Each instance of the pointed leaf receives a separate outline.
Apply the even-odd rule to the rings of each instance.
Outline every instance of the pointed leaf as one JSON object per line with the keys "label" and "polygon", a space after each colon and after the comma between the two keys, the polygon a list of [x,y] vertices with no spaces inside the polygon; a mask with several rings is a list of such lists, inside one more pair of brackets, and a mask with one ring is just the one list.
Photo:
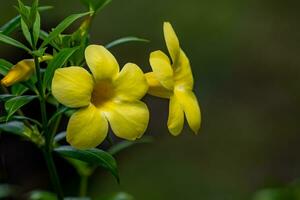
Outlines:
{"label": "pointed leaf", "polygon": [[60,34],[74,22],[78,19],[87,15],[91,13],[89,12],[86,13],[76,14],[71,15],[66,18],[55,28],[53,30],[49,35],[43,42],[41,46],[42,47],[46,46],[49,43],[54,39]]}
{"label": "pointed leaf", "polygon": [[24,21],[25,20],[21,19],[21,27],[23,34],[25,38],[32,47],[33,44],[31,39],[31,35],[28,27]]}
{"label": "pointed leaf", "polygon": [[0,131],[3,131],[8,133],[12,133],[18,135],[25,136],[23,135],[25,128],[25,126],[23,122],[15,121],[11,121],[6,123],[0,124]]}
{"label": "pointed leaf", "polygon": [[7,36],[2,33],[0,33],[0,42],[2,42],[12,46],[14,46],[21,49],[26,50],[24,51],[30,52],[30,49],[26,47],[26,46],[10,37]]}
{"label": "pointed leaf", "polygon": [[54,150],[62,156],[79,160],[92,164],[103,167],[104,168],[111,172],[112,174],[117,180],[119,183],[119,179],[117,165],[116,161],[113,156],[112,156],[108,153],[102,150],[94,148],[93,149],[81,150],[76,149],[70,146],[62,146],[54,149]]}
{"label": "pointed leaf", "polygon": [[[2,34],[8,35],[12,33],[14,31],[20,27],[20,22],[21,16],[19,15],[15,17],[9,21],[0,28],[0,32],[4,33]],[[39,6],[39,11],[43,11],[48,10],[54,8],[51,6],[41,6],[40,8]]]}
{"label": "pointed leaf", "polygon": [[33,39],[34,39],[33,43],[36,47],[37,42],[39,38],[40,32],[41,21],[39,13],[37,11],[35,22],[34,20],[33,29]]}
{"label": "pointed leaf", "polygon": [[112,43],[107,44],[106,47],[108,49],[122,44],[132,42],[149,42],[149,40],[141,38],[135,37],[131,37],[132,36],[128,37],[123,37],[111,42]]}
{"label": "pointed leaf", "polygon": [[20,96],[12,98],[5,102],[5,108],[8,114],[8,119],[18,110],[22,107],[30,102],[34,99],[38,97],[36,96],[32,96],[26,95],[28,96]]}

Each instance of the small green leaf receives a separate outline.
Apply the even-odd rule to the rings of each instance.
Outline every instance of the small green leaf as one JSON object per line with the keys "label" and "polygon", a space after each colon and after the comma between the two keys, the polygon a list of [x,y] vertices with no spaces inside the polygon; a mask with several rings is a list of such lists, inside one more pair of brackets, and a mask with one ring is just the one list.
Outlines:
{"label": "small green leaf", "polygon": [[48,125],[51,125],[55,120],[56,119],[70,108],[66,107],[62,106],[64,107],[62,107],[56,112],[55,113],[50,119],[48,122]]}
{"label": "small green leaf", "polygon": [[113,47],[116,46],[126,43],[133,42],[149,42],[149,40],[141,38],[135,37],[133,37],[129,36],[131,37],[126,37],[120,38],[111,42],[112,43],[107,44],[106,47],[108,49]]}
{"label": "small green leaf", "polygon": [[94,148],[93,149],[81,150],[76,149],[70,146],[62,146],[54,149],[54,150],[62,156],[79,160],[92,164],[103,167],[104,168],[111,172],[112,174],[117,180],[119,183],[119,178],[116,160],[108,153],[102,150]]}
{"label": "small green leaf", "polygon": [[66,18],[55,28],[53,30],[49,35],[43,42],[41,46],[42,47],[46,46],[49,43],[65,30],[68,27],[74,22],[80,18],[85,16],[91,13],[89,12],[86,13],[76,14],[71,15]]}
{"label": "small green leaf", "polygon": [[3,59],[0,59],[0,74],[4,76],[5,76],[13,65],[13,64]]}
{"label": "small green leaf", "polygon": [[[16,30],[20,27],[20,25],[21,21],[20,23],[21,16],[19,15],[13,18],[5,24],[0,28],[0,32],[1,32],[6,35],[8,35],[12,33],[12,32]],[[43,11],[48,10],[54,8],[51,6],[41,6],[40,8],[39,6],[39,11]]]}
{"label": "small green leaf", "polygon": [[148,137],[144,136],[144,137],[135,141],[125,141],[127,140],[122,141],[119,143],[113,146],[109,149],[108,150],[109,153],[113,155],[114,155],[128,148],[137,144],[144,144],[151,143],[153,142],[153,138],[152,137]]}
{"label": "small green leaf", "polygon": [[31,122],[32,122],[40,127],[42,127],[42,124],[38,121],[34,119],[24,116],[13,116],[12,119],[15,120],[27,120]]}
{"label": "small green leaf", "polygon": [[18,135],[24,136],[23,134],[25,130],[25,126],[23,122],[15,121],[11,121],[6,123],[0,124],[0,131],[3,131],[8,133],[12,133]]}
{"label": "small green leaf", "polygon": [[18,110],[22,107],[30,102],[34,99],[38,97],[36,96],[27,95],[25,96],[20,96],[12,98],[5,102],[5,108],[8,114],[8,119]]}
{"label": "small green leaf", "polygon": [[29,18],[32,23],[33,25],[34,23],[36,20],[36,19],[38,12],[38,5],[39,1],[37,0],[33,0],[33,1],[32,5],[30,9],[30,13]]}
{"label": "small green leaf", "polygon": [[34,20],[33,29],[33,38],[34,40],[33,43],[35,47],[39,38],[40,32],[41,21],[39,13],[37,11],[35,22]]}
{"label": "small green leaf", "polygon": [[21,49],[26,50],[24,51],[30,52],[30,49],[21,43],[17,41],[12,38],[7,36],[2,33],[0,33],[0,42],[2,42],[12,46],[14,46]]}
{"label": "small green leaf", "polygon": [[62,140],[66,137],[66,132],[64,131],[65,132],[61,132],[56,135],[55,134],[54,141],[57,142],[58,142]]}
{"label": "small green leaf", "polygon": [[31,35],[28,27],[22,18],[21,21],[21,28],[24,36],[28,42],[32,47],[33,44],[31,39]]}
{"label": "small green leaf", "polygon": [[63,49],[58,53],[54,56],[54,57],[50,62],[45,72],[44,77],[43,83],[44,89],[46,88],[50,89],[51,87],[52,80],[55,70],[64,66],[64,65],[76,50],[78,50],[78,47],[73,47],[75,48],[69,48]]}

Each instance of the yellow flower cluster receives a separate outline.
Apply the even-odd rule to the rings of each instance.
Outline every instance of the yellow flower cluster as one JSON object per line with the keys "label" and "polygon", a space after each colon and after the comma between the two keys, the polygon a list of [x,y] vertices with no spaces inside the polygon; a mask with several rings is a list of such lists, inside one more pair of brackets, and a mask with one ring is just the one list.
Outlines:
{"label": "yellow flower cluster", "polygon": [[[171,134],[176,135],[180,134],[183,128],[185,117],[193,132],[198,133],[201,121],[201,117],[200,110],[197,99],[193,92],[193,76],[191,70],[190,63],[186,55],[180,46],[179,41],[170,23],[164,22],[164,35],[166,43],[171,59],[161,51],[155,51],[151,53],[149,61],[153,71],[145,74],[136,64],[128,63],[120,70],[119,64],[115,58],[105,47],[98,45],[91,45],[86,48],[85,53],[85,59],[91,73],[82,67],[78,66],[73,66],[62,68],[56,70],[52,82],[52,93],[57,100],[62,104],[68,107],[78,109],[70,118],[67,129],[67,141],[76,148],[83,149],[98,146],[106,137],[110,126],[115,135],[121,138],[129,140],[134,140],[141,137],[144,133],[148,125],[149,119],[149,112],[147,106],[140,100],[148,93],[154,96],[170,99],[169,107],[168,128]],[[34,66],[32,60],[24,60],[16,65],[1,82],[7,86],[19,81],[27,80],[30,74],[33,72]]]}

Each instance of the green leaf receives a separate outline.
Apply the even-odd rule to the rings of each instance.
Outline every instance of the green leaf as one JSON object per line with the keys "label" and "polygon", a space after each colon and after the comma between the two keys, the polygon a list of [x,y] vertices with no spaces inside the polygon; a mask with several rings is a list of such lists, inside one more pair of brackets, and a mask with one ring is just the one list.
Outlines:
{"label": "green leaf", "polygon": [[148,137],[144,136],[144,137],[138,140],[134,141],[127,141],[125,140],[113,146],[109,149],[108,150],[109,153],[113,155],[114,155],[128,148],[137,144],[144,144],[151,143],[153,142],[153,138],[152,137]]}
{"label": "green leaf", "polygon": [[66,137],[66,132],[64,131],[65,132],[61,132],[56,135],[55,134],[54,141],[57,142],[58,142],[62,140]]}
{"label": "green leaf", "polygon": [[16,96],[19,96],[23,94],[27,91],[28,91],[28,88],[23,85],[19,83],[18,84],[14,84],[11,88],[11,93]]}
{"label": "green leaf", "polygon": [[28,199],[31,200],[57,200],[57,196],[53,193],[46,191],[37,190],[35,191],[30,192],[29,197]]}
{"label": "green leaf", "polygon": [[127,37],[123,37],[113,41],[105,46],[108,49],[122,44],[130,42],[150,42],[149,40],[141,38],[136,37],[132,37],[131,36]]}
{"label": "green leaf", "polygon": [[23,122],[17,121],[11,121],[6,123],[0,124],[0,131],[3,131],[8,133],[12,133],[17,135],[24,136],[25,126]]}
{"label": "green leaf", "polygon": [[24,21],[25,20],[21,19],[21,27],[23,34],[25,38],[32,47],[33,44],[31,39],[31,35],[28,27]]}
{"label": "green leaf", "polygon": [[31,122],[32,122],[40,127],[42,127],[42,124],[38,121],[34,119],[24,116],[13,116],[12,119],[15,120],[27,120]]}
{"label": "green leaf", "polygon": [[[12,32],[16,30],[20,27],[20,25],[21,21],[20,23],[21,16],[19,15],[13,18],[5,24],[0,28],[0,32],[1,32],[6,35],[8,35],[12,33]],[[41,6],[40,8],[39,6],[39,11],[43,11],[48,10],[54,8],[51,6]]]}
{"label": "green leaf", "polygon": [[22,107],[30,102],[34,99],[38,97],[36,96],[27,95],[25,96],[20,96],[12,98],[5,102],[5,108],[8,114],[8,119],[18,110]]}
{"label": "green leaf", "polygon": [[36,20],[36,19],[38,12],[38,5],[39,1],[37,0],[33,0],[32,6],[31,6],[29,18],[33,25],[34,23]]}
{"label": "green leaf", "polygon": [[46,88],[50,89],[51,87],[52,80],[55,70],[64,66],[64,65],[68,60],[74,53],[77,49],[78,51],[78,47],[73,47],[75,48],[69,48],[63,49],[58,53],[54,56],[54,57],[50,62],[45,72],[44,77],[43,83],[44,89]]}
{"label": "green leaf", "polygon": [[55,151],[61,155],[65,157],[71,158],[79,160],[92,164],[103,167],[104,168],[111,172],[111,173],[117,180],[119,183],[119,178],[116,160],[108,153],[102,150],[94,148],[93,149],[81,150],[76,149],[70,146],[60,146],[62,147],[55,148]]}
{"label": "green leaf", "polygon": [[0,97],[0,101],[5,101],[14,97],[15,97],[15,95],[9,94],[1,94]]}
{"label": "green leaf", "polygon": [[34,40],[33,43],[35,47],[39,38],[40,32],[41,21],[39,13],[37,11],[35,22],[34,20],[33,29],[33,38]]}
{"label": "green leaf", "polygon": [[15,17],[9,21],[0,28],[0,32],[1,32],[6,35],[8,35],[18,28],[20,26],[20,22],[21,16],[19,15]]}
{"label": "green leaf", "polygon": [[2,42],[12,46],[14,46],[21,49],[26,50],[24,51],[30,52],[30,49],[26,47],[26,46],[10,37],[7,36],[2,33],[0,33],[0,42]]}
{"label": "green leaf", "polygon": [[62,107],[56,111],[54,115],[52,116],[48,122],[48,125],[50,125],[55,121],[53,120],[57,119],[57,117],[61,115],[69,109],[69,108],[62,106],[64,107]]}
{"label": "green leaf", "polygon": [[0,74],[4,76],[5,76],[13,65],[13,64],[3,59],[0,59]]}
{"label": "green leaf", "polygon": [[23,19],[26,25],[30,25],[30,21],[29,17],[30,13],[30,8],[24,5],[22,1],[20,0],[18,0],[19,5],[20,6],[16,8],[20,14],[22,19]]}
{"label": "green leaf", "polygon": [[49,35],[43,42],[41,46],[42,47],[46,46],[49,43],[65,30],[68,27],[74,22],[80,18],[85,16],[91,13],[89,12],[86,13],[76,14],[71,15],[66,18],[55,28],[53,30]]}

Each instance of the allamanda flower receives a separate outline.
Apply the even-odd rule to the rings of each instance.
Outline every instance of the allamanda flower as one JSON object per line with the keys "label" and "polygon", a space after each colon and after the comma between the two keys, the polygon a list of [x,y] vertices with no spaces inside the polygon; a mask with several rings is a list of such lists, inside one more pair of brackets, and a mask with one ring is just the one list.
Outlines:
{"label": "allamanda flower", "polygon": [[146,76],[149,87],[148,93],[154,96],[170,99],[169,106],[168,129],[175,136],[181,133],[184,123],[184,115],[185,115],[188,123],[192,130],[196,133],[199,131],[201,120],[200,108],[196,97],[192,90],[193,90],[193,76],[192,74],[189,60],[184,52],[181,48],[177,36],[170,23],[166,22],[164,24],[164,35],[167,47],[172,60],[172,63],[168,56],[161,51],[155,51],[150,54],[150,62],[153,72],[147,73]]}
{"label": "allamanda flower", "polygon": [[108,130],[108,121],[113,131],[118,137],[129,140],[134,140],[142,136],[147,127],[149,119],[149,112],[147,106],[139,100],[146,94],[148,87],[145,77],[141,69],[136,65],[132,63],[126,64],[119,73],[119,64],[113,55],[106,49],[102,46],[96,45],[89,45],[85,51],[85,58],[92,75],[88,71],[81,67],[75,66],[59,69],[55,72],[52,83],[52,92],[58,101],[64,105],[73,108],[80,108],[70,118],[67,129],[67,141],[73,146],[80,149],[89,148],[97,146],[106,138]]}

